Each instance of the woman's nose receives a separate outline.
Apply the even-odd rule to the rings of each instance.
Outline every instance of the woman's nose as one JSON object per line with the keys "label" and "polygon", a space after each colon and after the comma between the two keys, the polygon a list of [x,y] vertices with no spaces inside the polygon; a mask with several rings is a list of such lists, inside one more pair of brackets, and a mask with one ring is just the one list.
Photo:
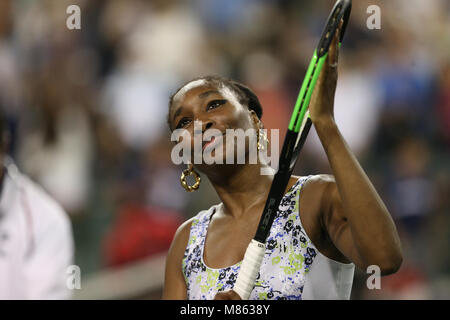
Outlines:
{"label": "woman's nose", "polygon": [[210,120],[202,121],[204,120],[197,119],[194,128],[194,135],[197,135],[204,134],[206,130],[210,129],[214,124],[214,121]]}
{"label": "woman's nose", "polygon": [[213,125],[213,121],[208,121],[204,123],[203,128],[203,133],[207,130],[211,128]]}

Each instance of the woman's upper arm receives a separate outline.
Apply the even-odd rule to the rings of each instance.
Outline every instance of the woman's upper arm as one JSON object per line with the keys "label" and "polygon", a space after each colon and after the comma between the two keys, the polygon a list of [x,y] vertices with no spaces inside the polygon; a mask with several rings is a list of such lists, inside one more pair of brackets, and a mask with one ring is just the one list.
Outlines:
{"label": "woman's upper arm", "polygon": [[333,244],[339,252],[338,255],[340,256],[337,260],[344,263],[352,262],[357,266],[362,267],[363,263],[356,247],[350,227],[342,205],[342,201],[335,181],[333,175],[326,175],[322,200],[322,214],[321,212],[322,223],[327,234]]}
{"label": "woman's upper arm", "polygon": [[166,259],[165,276],[162,299],[167,300],[182,300],[187,298],[187,290],[182,268],[182,261],[189,238],[192,219],[190,219],[182,224],[178,229],[173,240]]}
{"label": "woman's upper arm", "polygon": [[311,240],[317,249],[325,256],[330,259],[343,263],[350,263],[350,255],[348,255],[348,236],[350,235],[347,223],[342,215],[342,211],[336,208],[335,201],[339,202],[339,194],[335,194],[335,181],[333,176],[325,174],[320,174],[309,178],[302,189],[300,200],[301,202],[300,206],[302,208],[302,223],[305,230]]}

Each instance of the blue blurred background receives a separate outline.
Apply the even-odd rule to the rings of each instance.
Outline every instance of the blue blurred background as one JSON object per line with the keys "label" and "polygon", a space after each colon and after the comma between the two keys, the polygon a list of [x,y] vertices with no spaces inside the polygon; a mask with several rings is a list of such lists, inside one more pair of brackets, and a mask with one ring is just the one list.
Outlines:
{"label": "blue blurred background", "polygon": [[[255,91],[263,105],[265,127],[281,129],[282,138],[308,63],[334,1],[264,0],[90,0],[1,0],[0,5],[0,106],[6,115],[12,138],[11,153],[21,169],[44,187],[70,213],[75,237],[76,263],[82,270],[82,289],[75,292],[75,298],[160,298],[165,254],[176,229],[181,222],[219,201],[206,179],[197,193],[187,194],[178,182],[183,167],[174,166],[170,159],[169,131],[166,124],[169,95],[182,83],[195,77],[212,74],[230,77],[245,83]],[[365,285],[368,274],[358,271],[355,275],[352,299],[450,299],[450,2],[445,0],[357,1],[353,2],[352,16],[341,51],[335,115],[342,132],[392,213],[401,236],[405,257],[402,267],[397,274],[383,278],[381,290],[368,290]],[[301,175],[331,172],[318,138],[313,131],[294,172]],[[66,7],[75,3],[81,7],[81,30],[68,30]],[[381,7],[381,30],[369,30],[366,25],[368,5]]]}

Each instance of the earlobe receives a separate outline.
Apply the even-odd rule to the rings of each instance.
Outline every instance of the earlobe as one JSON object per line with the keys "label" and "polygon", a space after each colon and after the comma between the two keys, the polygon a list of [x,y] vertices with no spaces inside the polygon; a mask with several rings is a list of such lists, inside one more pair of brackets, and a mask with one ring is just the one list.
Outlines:
{"label": "earlobe", "polygon": [[250,115],[254,124],[255,124],[258,129],[263,129],[264,127],[261,120],[259,118],[255,111],[251,109],[249,109]]}

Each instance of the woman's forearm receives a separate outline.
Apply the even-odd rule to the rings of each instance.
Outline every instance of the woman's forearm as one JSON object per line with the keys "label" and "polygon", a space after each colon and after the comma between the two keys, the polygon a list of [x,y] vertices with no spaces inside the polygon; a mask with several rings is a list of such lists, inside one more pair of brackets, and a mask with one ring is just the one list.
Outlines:
{"label": "woman's forearm", "polygon": [[354,245],[358,250],[359,255],[367,264],[377,264],[382,268],[388,269],[400,264],[402,259],[400,241],[393,221],[386,207],[356,158],[349,148],[336,125],[334,120],[331,116],[314,122],[316,130],[324,148],[333,172],[341,200],[342,208],[348,224],[351,230]]}

